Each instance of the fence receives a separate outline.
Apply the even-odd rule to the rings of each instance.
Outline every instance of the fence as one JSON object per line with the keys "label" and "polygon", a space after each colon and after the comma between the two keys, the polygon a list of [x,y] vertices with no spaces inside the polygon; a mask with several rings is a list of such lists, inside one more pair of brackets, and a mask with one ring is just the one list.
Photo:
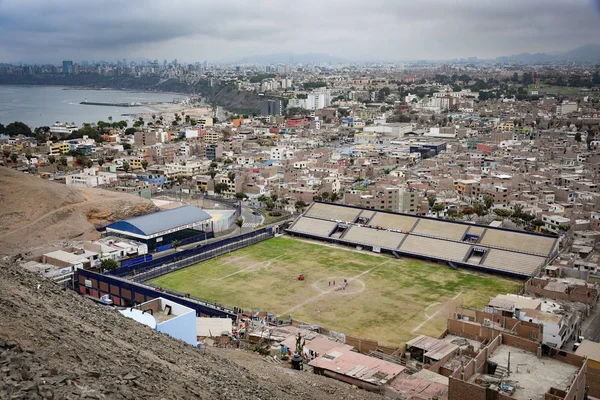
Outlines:
{"label": "fence", "polygon": [[[120,277],[125,277],[133,275],[132,281],[140,282],[160,276],[173,270],[179,269],[226,253],[238,249],[254,244],[272,237],[273,235],[271,228],[264,228],[259,230],[251,232],[238,236],[225,239],[204,245],[174,253],[161,258],[130,266],[121,267],[109,272],[109,275]],[[151,271],[159,268],[161,269],[154,272]]]}

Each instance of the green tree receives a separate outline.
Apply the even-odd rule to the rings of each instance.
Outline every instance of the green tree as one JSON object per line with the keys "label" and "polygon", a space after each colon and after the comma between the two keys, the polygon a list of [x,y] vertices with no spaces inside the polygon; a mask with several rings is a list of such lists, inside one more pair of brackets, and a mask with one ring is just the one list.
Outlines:
{"label": "green tree", "polygon": [[148,161],[144,159],[144,160],[141,161],[141,165],[144,170],[146,170],[148,166]]}
{"label": "green tree", "polygon": [[91,168],[93,165],[93,161],[91,159],[87,159],[85,162],[85,166],[88,168]]}
{"label": "green tree", "polygon": [[213,168],[210,168],[208,172],[208,174],[213,182],[214,182],[214,179],[217,173]]}
{"label": "green tree", "polygon": [[3,129],[3,133],[9,136],[14,136],[23,135],[29,137],[36,137],[32,131],[29,126],[24,123],[19,121],[16,121],[9,124]]}
{"label": "green tree", "polygon": [[567,232],[571,229],[571,225],[569,224],[560,224],[558,227],[558,229],[562,232]]}
{"label": "green tree", "polygon": [[433,207],[437,200],[437,198],[435,194],[429,194],[427,197],[428,205],[429,203],[429,208],[431,208]]}
{"label": "green tree", "polygon": [[265,206],[268,211],[273,210],[275,206],[275,202],[270,198],[267,198],[266,202],[265,200]]}
{"label": "green tree", "polygon": [[133,128],[127,128],[124,133],[127,135],[133,135],[137,130],[136,131],[135,127],[131,127]]}
{"label": "green tree", "polygon": [[175,250],[176,249],[178,248],[180,244],[179,240],[176,239],[172,241],[172,246]]}
{"label": "green tree", "polygon": [[106,259],[101,261],[100,268],[101,272],[104,272],[111,271],[118,268],[119,264],[114,260],[110,259]]}
{"label": "green tree", "polygon": [[297,212],[301,212],[307,205],[304,201],[300,200],[295,202],[294,206]]}
{"label": "green tree", "polygon": [[263,203],[267,201],[268,197],[265,195],[264,194],[260,195],[257,199],[259,202],[263,202]]}
{"label": "green tree", "polygon": [[437,218],[439,218],[439,215],[441,211],[445,210],[445,208],[444,204],[438,203],[437,203],[433,205],[432,210],[432,211],[436,213]]}
{"label": "green tree", "polygon": [[487,194],[483,196],[483,202],[486,208],[486,210],[490,210],[493,207],[494,203],[494,199],[491,195]]}
{"label": "green tree", "polygon": [[18,159],[18,155],[15,153],[11,153],[10,158],[13,164],[16,163],[17,159]]}
{"label": "green tree", "polygon": [[127,161],[123,162],[122,167],[125,173],[129,173],[128,172],[130,168],[130,165]]}
{"label": "green tree", "polygon": [[105,162],[104,158],[103,157],[99,157],[97,160],[98,165],[101,167],[102,167]]}
{"label": "green tree", "polygon": [[339,195],[338,192],[335,191],[331,193],[329,197],[330,202],[332,202],[332,203],[338,200],[339,199]]}
{"label": "green tree", "polygon": [[270,197],[273,202],[276,202],[279,196],[279,194],[275,191],[273,191],[270,193]]}
{"label": "green tree", "polygon": [[227,164],[231,164],[234,162],[229,158],[227,158],[222,162],[227,165]]}
{"label": "green tree", "polygon": [[514,205],[512,214],[511,218],[515,224],[519,225],[522,224],[523,220],[522,221],[523,213],[523,205],[518,203]]}
{"label": "green tree", "polygon": [[229,174],[227,175],[230,182],[234,183],[235,181],[236,176],[236,172],[235,171],[231,171],[227,173]]}
{"label": "green tree", "polygon": [[215,193],[220,194],[228,190],[229,186],[225,183],[220,182],[215,185],[214,184],[214,189]]}
{"label": "green tree", "polygon": [[66,157],[65,156],[61,156],[59,160],[60,163],[63,167],[68,165],[68,161]]}
{"label": "green tree", "polygon": [[330,195],[328,192],[323,192],[322,194],[321,192],[321,197],[323,201],[327,201],[329,199]]}
{"label": "green tree", "polygon": [[487,210],[484,203],[480,201],[478,201],[473,204],[473,208],[478,217],[480,217],[480,218],[486,215],[487,215]]}
{"label": "green tree", "polygon": [[493,209],[494,214],[495,214],[499,217],[505,218],[503,217],[509,217],[512,215],[512,211],[507,209],[506,209],[497,208]]}
{"label": "green tree", "polygon": [[235,197],[239,200],[244,200],[248,198],[248,197],[245,193],[241,192],[237,192],[235,195]]}
{"label": "green tree", "polygon": [[236,226],[238,226],[238,227],[240,231],[240,234],[244,223],[244,220],[241,218],[237,218],[235,222]]}
{"label": "green tree", "polygon": [[48,161],[50,164],[54,166],[55,162],[56,164],[56,159],[54,155],[50,155],[49,157],[48,155]]}

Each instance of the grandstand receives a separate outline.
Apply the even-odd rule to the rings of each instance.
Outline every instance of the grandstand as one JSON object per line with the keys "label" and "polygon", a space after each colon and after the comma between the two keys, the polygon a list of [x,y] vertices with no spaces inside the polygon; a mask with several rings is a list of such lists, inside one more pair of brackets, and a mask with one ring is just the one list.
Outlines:
{"label": "grandstand", "polygon": [[458,222],[446,221],[425,217],[364,209],[358,207],[319,202],[315,202],[286,230],[289,234],[298,235],[355,246],[360,246],[378,252],[389,252],[449,263],[455,265],[515,276],[531,276],[541,269],[557,252],[558,241],[556,237],[526,232],[522,232]]}

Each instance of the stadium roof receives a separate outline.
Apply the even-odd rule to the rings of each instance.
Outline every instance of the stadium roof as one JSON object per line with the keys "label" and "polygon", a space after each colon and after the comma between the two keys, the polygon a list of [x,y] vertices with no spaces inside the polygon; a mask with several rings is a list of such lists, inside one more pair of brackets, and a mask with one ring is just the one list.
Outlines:
{"label": "stadium roof", "polygon": [[447,221],[426,217],[367,209],[345,205],[315,202],[286,230],[290,233],[352,245],[366,246],[377,252],[384,251],[453,263],[459,265],[517,276],[530,276],[540,270],[557,251],[558,241],[557,237],[527,232],[475,225],[462,222]]}
{"label": "stadium roof", "polygon": [[107,230],[130,234],[137,237],[150,237],[171,230],[180,230],[203,221],[210,220],[211,216],[206,212],[194,206],[183,206],[177,208],[158,212],[113,223],[107,226]]}

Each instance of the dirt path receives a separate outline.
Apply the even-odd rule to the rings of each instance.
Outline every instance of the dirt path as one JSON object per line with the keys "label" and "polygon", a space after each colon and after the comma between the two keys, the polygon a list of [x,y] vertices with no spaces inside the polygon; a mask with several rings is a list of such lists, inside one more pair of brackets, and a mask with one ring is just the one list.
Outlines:
{"label": "dirt path", "polygon": [[69,208],[78,206],[76,205],[78,204],[71,204],[64,206],[54,210],[45,214],[33,221],[23,226],[13,230],[11,230],[2,234],[0,234],[0,238],[19,232],[32,226],[39,223],[41,221],[50,216]]}

